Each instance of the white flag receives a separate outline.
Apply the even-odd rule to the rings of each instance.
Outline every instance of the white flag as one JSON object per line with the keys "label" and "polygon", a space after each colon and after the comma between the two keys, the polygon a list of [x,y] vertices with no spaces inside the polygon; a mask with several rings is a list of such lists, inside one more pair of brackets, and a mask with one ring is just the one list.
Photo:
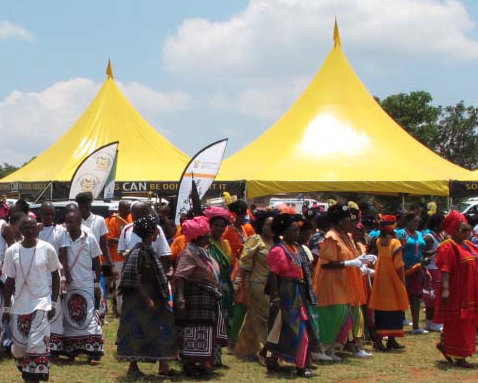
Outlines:
{"label": "white flag", "polygon": [[191,197],[192,183],[193,179],[198,189],[199,198],[202,199],[213,182],[220,168],[228,140],[225,139],[211,144],[201,150],[192,158],[184,171],[180,181],[177,198],[177,204],[175,216],[175,223],[179,225],[181,214],[186,213],[192,208]]}
{"label": "white flag", "polygon": [[119,142],[117,141],[99,148],[84,159],[75,172],[70,183],[70,188],[69,199],[74,199],[79,192],[91,192],[95,200],[99,196],[111,174],[115,164],[117,154],[117,150]]}

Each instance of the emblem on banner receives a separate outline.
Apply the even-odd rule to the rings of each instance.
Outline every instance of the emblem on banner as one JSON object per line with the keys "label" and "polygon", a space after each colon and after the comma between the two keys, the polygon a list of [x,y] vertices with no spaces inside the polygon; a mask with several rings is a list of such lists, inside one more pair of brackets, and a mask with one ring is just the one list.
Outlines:
{"label": "emblem on banner", "polygon": [[99,182],[99,180],[95,175],[91,174],[86,174],[81,177],[79,181],[82,193],[83,192],[92,192],[94,191],[96,186]]}
{"label": "emblem on banner", "polygon": [[113,160],[109,155],[105,153],[102,153],[98,155],[96,159],[96,163],[97,169],[103,171],[107,171],[109,170]]}

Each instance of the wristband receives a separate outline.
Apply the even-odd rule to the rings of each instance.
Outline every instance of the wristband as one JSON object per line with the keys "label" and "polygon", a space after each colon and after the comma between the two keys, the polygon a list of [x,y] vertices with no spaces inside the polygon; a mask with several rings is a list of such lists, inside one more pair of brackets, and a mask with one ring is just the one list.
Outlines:
{"label": "wristband", "polygon": [[65,276],[61,276],[60,281],[62,282],[66,282],[66,277]]}
{"label": "wristband", "polygon": [[3,313],[10,313],[10,307],[3,307]]}
{"label": "wristband", "polygon": [[101,288],[101,283],[97,282],[97,284],[95,281],[94,286],[96,288]]}

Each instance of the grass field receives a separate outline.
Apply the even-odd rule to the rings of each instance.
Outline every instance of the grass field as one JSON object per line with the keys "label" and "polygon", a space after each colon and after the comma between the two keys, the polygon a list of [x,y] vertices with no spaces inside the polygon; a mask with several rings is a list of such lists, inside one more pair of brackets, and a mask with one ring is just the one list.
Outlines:
{"label": "grass field", "polygon": [[[416,336],[407,336],[400,341],[407,346],[405,352],[389,353],[375,353],[370,360],[360,360],[349,357],[340,363],[332,364],[320,364],[315,372],[312,382],[341,382],[354,383],[377,382],[396,382],[417,383],[428,382],[432,383],[445,382],[461,383],[468,382],[478,382],[478,370],[463,370],[452,367],[442,361],[442,357],[434,346],[439,338],[437,334]],[[126,377],[127,363],[116,362],[114,341],[118,320],[110,318],[104,329],[106,340],[105,350],[106,354],[98,366],[87,365],[85,358],[69,365],[65,362],[52,364],[50,374],[50,382],[57,383],[111,383],[130,382]],[[306,381],[306,379],[297,379],[293,367],[289,373],[268,376],[264,367],[256,363],[238,361],[233,356],[225,355],[224,362],[231,368],[227,370],[219,370],[210,381],[217,382],[247,383],[264,382],[283,382]],[[12,360],[2,360],[0,364],[0,383],[22,382],[21,377]],[[140,382],[171,382],[167,379],[161,379],[155,375],[157,370],[157,365],[141,364],[140,368],[148,375]],[[194,379],[179,377],[173,381],[179,382],[198,381]],[[470,361],[478,362],[476,357]],[[181,368],[177,365],[173,366],[177,369]]]}

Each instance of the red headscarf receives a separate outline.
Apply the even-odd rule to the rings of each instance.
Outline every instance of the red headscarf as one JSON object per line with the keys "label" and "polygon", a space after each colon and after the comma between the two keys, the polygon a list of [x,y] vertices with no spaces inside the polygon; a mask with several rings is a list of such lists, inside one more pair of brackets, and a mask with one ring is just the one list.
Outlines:
{"label": "red headscarf", "polygon": [[190,241],[207,234],[210,232],[209,221],[207,217],[203,216],[198,216],[188,220],[184,221],[182,225],[182,232],[185,236],[187,241],[190,242]]}
{"label": "red headscarf", "polygon": [[381,229],[386,231],[392,233],[396,226],[396,217],[393,215],[382,215],[381,217],[381,221],[380,223]]}
{"label": "red headscarf", "polygon": [[218,217],[225,219],[228,223],[231,219],[231,212],[227,209],[222,207],[212,206],[211,206],[204,211],[205,216],[210,220],[213,218]]}
{"label": "red headscarf", "polygon": [[455,235],[461,223],[464,222],[466,223],[467,221],[466,217],[462,214],[455,210],[452,210],[446,217],[443,223],[443,230],[449,234],[450,235]]}

